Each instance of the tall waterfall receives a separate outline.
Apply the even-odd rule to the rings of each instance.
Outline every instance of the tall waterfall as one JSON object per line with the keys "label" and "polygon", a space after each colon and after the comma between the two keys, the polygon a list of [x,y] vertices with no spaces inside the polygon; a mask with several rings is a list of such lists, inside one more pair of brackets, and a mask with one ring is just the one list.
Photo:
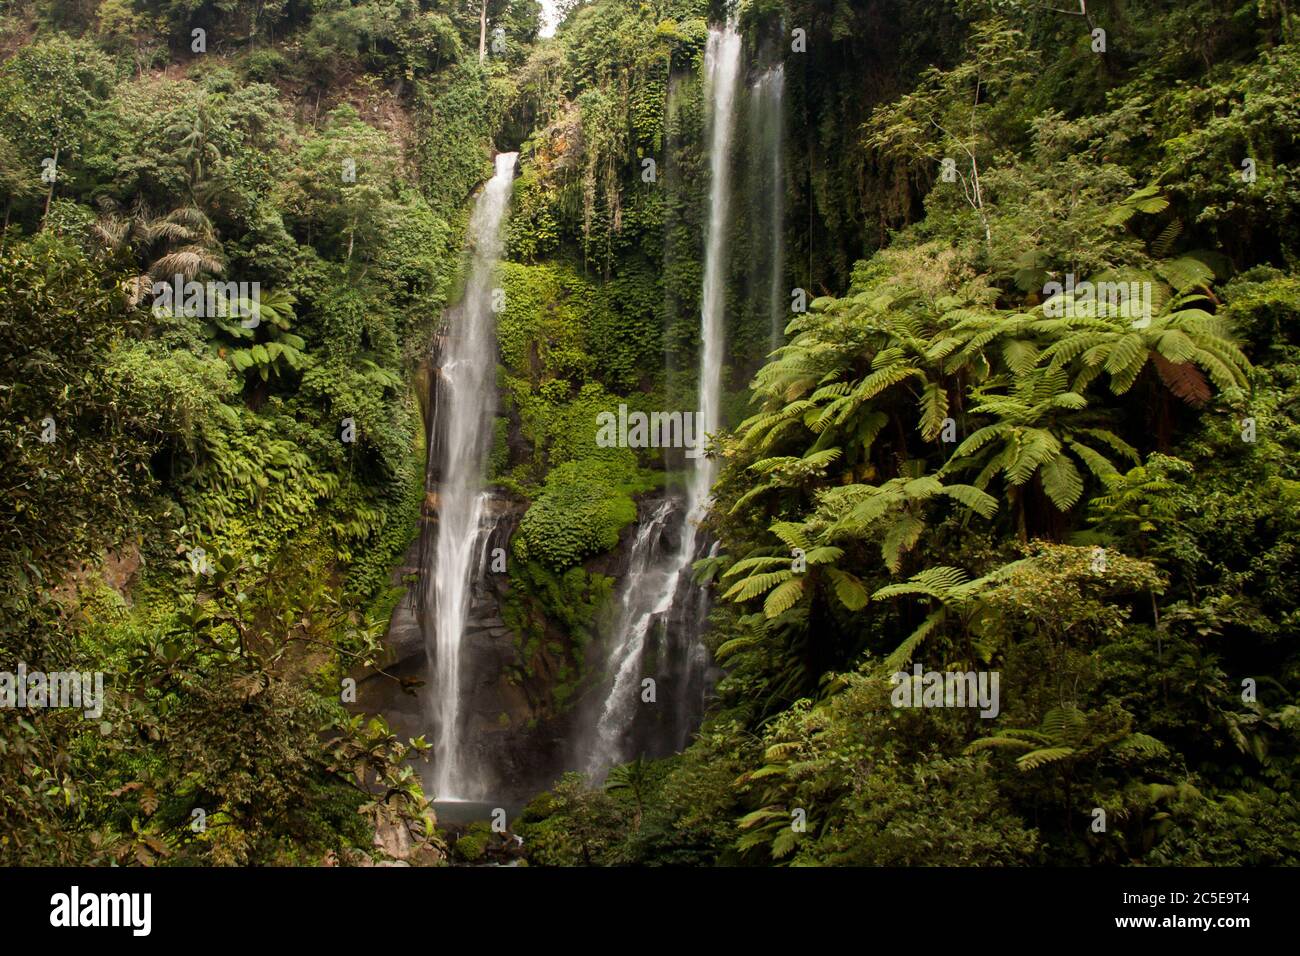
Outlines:
{"label": "tall waterfall", "polygon": [[764,219],[768,282],[768,306],[771,324],[771,346],[774,350],[782,343],[787,307],[783,294],[784,260],[784,215],[783,124],[784,69],[779,63],[760,75],[752,89],[752,119],[757,147],[764,167],[758,171],[761,194],[765,200],[760,207]]}
{"label": "tall waterfall", "polygon": [[[724,360],[727,255],[727,236],[731,199],[731,150],[735,124],[735,100],[740,78],[742,41],[733,19],[722,28],[711,28],[706,49],[706,90],[710,111],[710,176],[709,207],[701,307],[701,348],[699,372],[699,402],[704,433],[715,434],[721,426],[722,371]],[[688,484],[687,524],[683,539],[684,560],[689,563],[693,558],[697,524],[705,515],[716,470],[715,461],[702,455],[694,460],[694,472]]]}
{"label": "tall waterfall", "polygon": [[[670,629],[659,640],[659,660],[671,668],[671,685],[664,690],[672,699],[673,714],[665,723],[676,736],[699,706],[707,657],[697,638],[706,605],[691,580],[691,565],[697,557],[699,522],[705,517],[716,470],[714,462],[703,456],[695,458],[686,489],[685,512],[676,547],[661,551],[659,545],[674,514],[671,502],[658,508],[639,528],[630,566],[622,583],[614,647],[608,667],[614,676],[597,721],[594,744],[587,753],[587,772],[598,776],[615,763],[636,755],[628,750],[641,687],[640,681],[649,635],[657,625]],[[734,135],[737,90],[740,84],[742,39],[733,20],[724,26],[711,28],[706,51],[706,95],[709,105],[709,139],[710,179],[704,274],[701,302],[701,343],[698,400],[703,432],[713,434],[721,427],[722,370],[725,356],[727,241],[731,199],[731,154]]]}
{"label": "tall waterfall", "polygon": [[502,228],[510,197],[517,153],[503,153],[496,156],[495,173],[477,198],[468,229],[472,255],[467,285],[460,306],[452,310],[437,379],[435,421],[429,448],[427,490],[433,497],[437,514],[436,544],[424,567],[426,613],[422,621],[432,674],[426,706],[435,726],[433,793],[441,800],[473,799],[481,795],[474,769],[463,765],[461,754],[463,698],[461,683],[461,653],[473,585],[483,566],[485,507],[490,497],[484,490],[484,474],[491,447],[496,399],[496,343],[492,303],[494,275],[502,248]]}

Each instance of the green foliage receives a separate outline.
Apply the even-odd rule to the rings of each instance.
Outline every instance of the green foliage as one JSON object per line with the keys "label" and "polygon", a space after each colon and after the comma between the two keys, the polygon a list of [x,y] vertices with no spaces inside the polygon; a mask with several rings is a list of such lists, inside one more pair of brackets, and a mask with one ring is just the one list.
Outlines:
{"label": "green foliage", "polygon": [[39,175],[41,158],[54,157],[57,149],[63,162],[83,161],[92,132],[90,128],[91,115],[107,93],[114,77],[110,61],[90,42],[59,35],[23,47],[0,69],[0,131],[21,149],[33,176]]}
{"label": "green foliage", "polygon": [[566,712],[576,703],[575,693],[587,677],[587,652],[595,634],[595,626],[609,605],[615,583],[613,578],[576,566],[557,573],[539,561],[510,562],[510,591],[502,606],[502,617],[515,633],[516,662],[511,669],[511,681],[525,690],[537,714],[547,718]]}
{"label": "green foliage", "polygon": [[[737,814],[741,859],[781,863],[1096,862],[1224,858],[1279,859],[1297,831],[1294,807],[1279,798],[1294,762],[1295,656],[1278,650],[1272,620],[1292,618],[1265,579],[1284,582],[1293,475],[1280,465],[1295,438],[1288,398],[1296,384],[1289,272],[1257,268],[1230,282],[1232,263],[1292,260],[1291,238],[1246,239],[1245,216],[1290,237],[1291,215],[1278,178],[1255,190],[1252,208],[1205,205],[1251,190],[1226,161],[1150,179],[1157,156],[1208,156],[1181,110],[1217,96],[1232,127],[1251,125],[1273,157],[1277,134],[1252,103],[1274,96],[1294,54],[1287,45],[1260,56],[1257,37],[1232,34],[1238,62],[1207,70],[1173,54],[1176,16],[1161,10],[1147,27],[1164,60],[1093,67],[1070,40],[1068,85],[1045,63],[1060,54],[1062,28],[1048,13],[1026,11],[1014,21],[975,21],[958,56],[921,74],[862,128],[869,164],[904,163],[926,214],[856,266],[844,295],[817,297],[752,383],[755,409],[725,444],[712,519],[724,553],[698,566],[737,607],[715,613],[716,657],[730,672],[719,688],[721,716],[765,732],[766,754],[747,756]],[[964,712],[882,708],[890,674],[911,664],[1001,673],[1003,713],[987,725]],[[1150,312],[1129,314],[1046,285],[1072,281],[1148,283]],[[1208,831],[1235,832],[1262,813],[1291,837],[1259,840],[1235,858]],[[1268,672],[1268,700],[1242,700],[1240,680]],[[1106,807],[1113,834],[1087,837],[1088,811]],[[1109,101],[1077,78],[1082,70],[1117,92]],[[944,158],[955,159],[954,181],[939,177]]]}
{"label": "green foliage", "polygon": [[563,463],[550,471],[541,492],[528,509],[513,540],[514,554],[521,561],[537,560],[552,568],[561,570],[576,564],[589,555],[611,550],[617,545],[622,530],[636,518],[636,507],[630,495],[636,478],[625,462],[623,468],[597,461]]}
{"label": "green foliage", "polygon": [[[187,73],[151,74],[150,18],[105,3],[99,33],[117,63],[90,42],[53,34],[21,46],[0,70],[0,173],[7,199],[0,265],[7,463],[3,575],[13,586],[0,611],[5,663],[112,670],[111,704],[102,724],[76,723],[53,711],[6,725],[0,747],[8,780],[1,845],[7,862],[270,863],[358,862],[404,827],[416,854],[433,863],[442,852],[410,758],[425,746],[398,742],[382,723],[346,716],[338,701],[339,680],[353,665],[377,662],[384,622],[366,615],[390,602],[388,575],[413,535],[423,494],[419,415],[405,364],[424,350],[458,264],[459,200],[440,218],[422,198],[402,154],[401,129],[363,124],[356,109],[340,106],[314,127],[292,122],[312,114],[284,88],[312,71],[293,41],[246,58],[243,82],[227,68],[197,64]],[[181,279],[260,283],[260,322],[248,329],[232,314],[230,294],[217,292],[215,314],[152,308],[152,283]],[[413,73],[435,73],[440,52],[459,42],[432,13],[412,33],[390,33]],[[58,156],[54,182],[41,182],[42,158]],[[207,832],[189,828],[195,807],[209,813]],[[213,563],[211,576],[192,570],[199,548]],[[355,424],[356,442],[339,441],[345,417]],[[356,182],[342,174],[346,158],[357,160]],[[277,7],[260,24],[283,18]]]}
{"label": "green foliage", "polygon": [[663,349],[659,325],[659,289],[652,275],[635,262],[609,282],[596,283],[561,265],[525,266],[508,262],[501,271],[506,305],[497,322],[502,361],[512,374],[540,383],[554,377],[576,390],[591,381],[598,381],[613,392],[625,393],[656,384],[654,368]]}
{"label": "green foliage", "polygon": [[0,260],[0,365],[4,370],[0,392],[3,504],[0,508],[0,573],[15,586],[5,591],[5,625],[14,624],[8,613],[23,614],[35,595],[57,586],[67,568],[128,532],[135,518],[136,492],[146,490],[153,483],[148,467],[151,398],[142,405],[122,404],[123,396],[104,379],[105,360],[131,331],[140,327],[140,316],[128,310],[114,273],[98,269],[77,246],[46,233],[34,240],[11,243]]}
{"label": "green foliage", "polygon": [[[737,10],[755,71],[805,23],[811,54],[787,69],[781,181],[737,148],[729,234],[726,407],[709,533],[720,545],[695,571],[717,594],[707,641],[724,673],[706,723],[683,754],[613,768],[602,788],[569,774],[518,820],[530,862],[543,865],[1294,864],[1300,844],[1296,555],[1300,554],[1300,278],[1296,277],[1295,18],[1286,8],[1124,0],[1077,15],[1015,0],[946,4],[751,0]],[[695,0],[578,3],[553,41],[536,42],[537,6],[525,0],[289,5],[107,2],[44,8],[35,39],[11,16],[0,74],[0,432],[0,665],[103,666],[115,682],[102,722],[29,711],[0,727],[0,863],[274,864],[360,861],[409,842],[422,863],[444,857],[412,760],[428,748],[339,705],[340,678],[381,658],[391,570],[412,539],[424,498],[423,410],[412,384],[462,270],[465,212],[496,148],[520,150],[497,323],[500,399],[489,480],[526,500],[501,610],[516,639],[508,674],[539,721],[567,715],[592,684],[587,653],[617,584],[607,573],[643,493],[665,481],[663,455],[595,445],[600,412],[692,407],[708,179],[702,59],[712,5]],[[897,706],[890,677],[908,664],[1000,675],[1000,713]],[[151,311],[153,281],[259,281],[262,322]],[[768,361],[772,281],[810,293]],[[1138,317],[1063,288],[1084,281],[1150,290]],[[217,57],[166,70],[196,24],[226,34]],[[787,225],[778,276],[766,272],[773,239],[754,226],[778,189]],[[480,825],[450,849],[464,862],[483,860],[491,837]],[[1101,58],[1088,49],[1093,20],[1126,41]],[[507,43],[479,58],[480,10]],[[762,132],[740,108],[739,144]],[[1108,811],[1108,833],[1088,829],[1093,807]]]}
{"label": "green foliage", "polygon": [[439,74],[434,80],[417,84],[417,115],[421,117],[421,182],[425,184],[424,195],[436,214],[445,219],[451,217],[460,207],[473,189],[489,172],[488,151],[495,118],[487,114],[484,77],[478,69],[469,65],[461,65]]}
{"label": "green foliage", "polygon": [[735,785],[761,805],[739,819],[737,847],[747,858],[796,865],[956,865],[975,862],[1001,864],[1030,862],[1036,847],[1035,834],[1009,813],[993,783],[980,773],[980,765],[966,758],[944,757],[940,749],[953,732],[948,728],[933,728],[930,748],[915,752],[911,741],[893,739],[907,723],[880,706],[881,685],[853,675],[844,690],[821,706],[796,705],[771,727],[764,739],[763,767],[740,775]]}
{"label": "green foliage", "polygon": [[490,833],[485,826],[478,830],[472,829],[459,837],[453,845],[454,853],[460,860],[471,863],[477,862],[482,859],[486,852]]}
{"label": "green foliage", "polygon": [[606,862],[610,846],[617,839],[624,815],[615,801],[601,790],[588,789],[580,774],[570,773],[564,776],[552,791],[542,794],[527,806],[517,820],[516,828],[528,848],[530,862],[544,866],[596,865]]}

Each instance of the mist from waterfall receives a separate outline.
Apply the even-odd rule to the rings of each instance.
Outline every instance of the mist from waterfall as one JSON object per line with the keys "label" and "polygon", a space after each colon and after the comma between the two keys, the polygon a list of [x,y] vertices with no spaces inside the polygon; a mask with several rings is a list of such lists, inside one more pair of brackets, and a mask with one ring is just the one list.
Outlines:
{"label": "mist from waterfall", "polygon": [[[707,654],[698,639],[708,601],[691,579],[691,566],[698,556],[699,526],[707,511],[717,463],[703,456],[692,459],[677,545],[665,551],[658,547],[675,515],[672,501],[660,506],[639,528],[631,562],[621,587],[613,648],[606,673],[614,674],[597,722],[585,769],[598,778],[612,765],[637,755],[631,752],[646,650],[652,630],[662,628],[657,644],[659,665],[671,671],[663,692],[667,700],[656,698],[657,706],[671,705],[666,738],[677,744],[702,704]],[[701,342],[697,401],[705,434],[720,430],[726,315],[727,234],[731,210],[731,156],[736,123],[736,100],[741,81],[742,38],[733,20],[710,29],[705,60],[705,95],[709,108],[709,156],[710,178],[701,309]]]}
{"label": "mist from waterfall", "polygon": [[437,513],[436,543],[423,568],[426,612],[422,621],[431,669],[426,708],[434,726],[434,762],[431,794],[441,800],[475,799],[482,796],[478,775],[462,761],[463,704],[461,655],[473,586],[483,567],[484,536],[492,526],[483,519],[490,496],[484,489],[485,468],[491,448],[496,400],[496,343],[493,301],[495,275],[503,244],[503,226],[512,188],[517,153],[498,154],[494,174],[479,194],[467,230],[472,252],[467,284],[460,306],[451,310],[437,378],[435,420],[430,443],[426,486]]}

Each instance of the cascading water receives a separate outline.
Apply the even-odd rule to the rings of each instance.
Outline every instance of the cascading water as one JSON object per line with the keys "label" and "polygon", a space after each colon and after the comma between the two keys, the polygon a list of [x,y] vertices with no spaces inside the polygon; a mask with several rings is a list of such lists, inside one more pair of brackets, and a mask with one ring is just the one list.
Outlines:
{"label": "cascading water", "polygon": [[648,519],[640,523],[629,557],[629,565],[622,584],[613,633],[621,638],[607,662],[607,667],[615,676],[598,718],[594,744],[588,758],[587,771],[596,776],[622,757],[622,745],[627,728],[632,724],[636,704],[641,662],[648,633],[669,608],[676,593],[676,570],[666,558],[662,546],[668,526],[677,507],[672,500],[664,500]]}
{"label": "cascading water", "polygon": [[[684,518],[677,547],[661,555],[655,551],[675,510],[672,503],[664,503],[639,530],[631,564],[623,582],[614,648],[608,665],[614,676],[598,718],[593,743],[587,756],[587,772],[598,776],[619,760],[631,756],[627,748],[640,690],[639,680],[649,633],[663,623],[673,632],[662,636],[661,659],[675,663],[671,691],[676,713],[669,726],[680,729],[700,707],[695,698],[703,694],[707,655],[698,644],[698,631],[705,612],[705,598],[691,581],[690,568],[697,556],[698,526],[706,514],[716,468],[710,458],[696,456],[686,489]],[[706,51],[705,76],[710,126],[709,151],[711,173],[701,309],[701,345],[698,393],[701,434],[717,433],[721,425],[722,368],[724,360],[727,249],[731,194],[730,174],[737,88],[740,84],[742,39],[733,20],[724,26],[711,28]]]}
{"label": "cascading water", "polygon": [[[710,104],[710,193],[701,307],[701,349],[699,379],[699,402],[704,434],[715,434],[721,425],[722,370],[724,361],[727,253],[727,233],[730,209],[731,148],[735,124],[735,99],[741,71],[742,38],[733,19],[722,28],[711,28],[706,51],[706,95]],[[704,517],[716,471],[715,461],[702,455],[694,460],[694,471],[688,484],[686,528],[682,539],[686,562],[693,559],[697,524]]]}
{"label": "cascading water", "polygon": [[462,304],[452,311],[438,375],[435,420],[429,451],[427,489],[434,497],[437,515],[436,544],[424,567],[426,612],[422,621],[432,673],[426,707],[436,729],[432,791],[441,800],[475,799],[482,795],[473,769],[463,766],[461,742],[462,728],[461,653],[473,586],[483,566],[484,534],[490,533],[493,522],[483,520],[490,495],[483,490],[485,468],[491,445],[496,398],[496,344],[492,305],[494,273],[502,250],[502,229],[511,192],[517,153],[503,153],[496,156],[495,173],[478,196],[469,224],[472,259]]}
{"label": "cascading water", "polygon": [[769,280],[768,303],[771,325],[771,347],[775,350],[782,342],[786,311],[783,292],[784,260],[784,241],[783,120],[784,68],[778,64],[760,75],[752,88],[753,125],[764,168],[760,170],[761,194],[767,198],[760,208],[765,219],[767,271]]}

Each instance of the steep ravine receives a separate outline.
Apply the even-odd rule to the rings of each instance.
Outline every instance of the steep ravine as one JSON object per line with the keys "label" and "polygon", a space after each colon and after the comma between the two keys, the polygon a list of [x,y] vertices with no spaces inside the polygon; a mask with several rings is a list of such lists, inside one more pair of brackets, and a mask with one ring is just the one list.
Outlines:
{"label": "steep ravine", "polygon": [[[509,178],[517,174],[515,153],[500,153],[495,176],[478,192],[470,222],[468,283],[460,302],[449,308],[428,377],[429,490],[421,535],[394,580],[413,581],[393,614],[387,641],[392,659],[384,675],[365,680],[360,707],[388,714],[398,735],[424,734],[433,746],[432,769],[425,772],[426,792],[439,801],[518,805],[574,769],[600,782],[611,767],[639,757],[661,757],[683,749],[703,718],[707,697],[719,674],[701,640],[708,612],[709,591],[693,581],[692,564],[714,552],[713,541],[703,529],[718,465],[714,458],[688,453],[664,491],[639,497],[636,520],[623,527],[617,546],[580,562],[591,616],[576,624],[567,607],[539,604],[535,577],[521,589],[510,539],[529,510],[529,501],[484,481],[492,408],[510,408],[485,377],[505,289],[497,287],[511,215]],[[694,408],[699,436],[716,433],[731,422],[734,315],[747,311],[746,290],[762,289],[757,318],[767,344],[780,339],[782,114],[780,71],[764,66],[733,20],[712,26],[698,65],[702,112],[693,147],[702,156],[706,187],[695,200],[703,233],[696,313],[686,317],[696,326]],[[740,142],[750,125],[758,125],[763,177],[739,175],[747,160]],[[765,249],[737,272],[735,229],[761,232]],[[549,578],[539,585],[553,603],[559,590]],[[545,313],[559,303],[542,299],[532,306]],[[510,430],[508,455],[518,456]]]}

